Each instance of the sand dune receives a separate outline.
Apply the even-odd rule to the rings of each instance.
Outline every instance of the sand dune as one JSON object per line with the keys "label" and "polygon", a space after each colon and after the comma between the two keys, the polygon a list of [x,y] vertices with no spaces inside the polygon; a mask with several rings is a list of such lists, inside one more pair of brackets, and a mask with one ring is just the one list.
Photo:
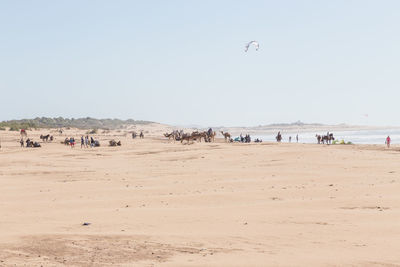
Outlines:
{"label": "sand dune", "polygon": [[[19,133],[0,130],[2,146],[0,153],[0,266],[151,266],[400,266],[400,231],[398,225],[400,218],[400,182],[399,147],[386,149],[382,146],[334,146],[266,143],[258,144],[225,144],[221,138],[215,143],[196,143],[188,145],[170,142],[159,137],[167,128],[148,127],[145,140],[131,139],[124,130],[96,134],[104,146],[111,139],[122,140],[122,147],[102,147],[82,150],[78,145],[73,149],[59,143],[67,136],[73,135],[77,138],[85,132],[72,129],[61,135],[51,130],[57,139],[52,143],[44,143],[42,148],[19,148]],[[38,137],[45,130],[28,133],[36,141]],[[82,226],[85,221],[91,225]]]}

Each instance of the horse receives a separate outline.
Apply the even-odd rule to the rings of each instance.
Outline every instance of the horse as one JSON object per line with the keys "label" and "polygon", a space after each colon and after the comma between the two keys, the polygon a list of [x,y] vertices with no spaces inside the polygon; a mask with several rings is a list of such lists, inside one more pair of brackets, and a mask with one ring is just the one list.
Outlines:
{"label": "horse", "polygon": [[43,141],[46,141],[47,142],[50,136],[50,134],[49,134],[45,136],[44,135],[40,135],[40,139]]}
{"label": "horse", "polygon": [[322,143],[331,144],[334,139],[335,141],[335,139],[332,133],[328,133],[328,134],[321,137]]}
{"label": "horse", "polygon": [[334,139],[335,141],[335,139],[332,133],[327,133],[327,135],[321,135],[323,136],[316,134],[316,136],[318,144],[326,144],[324,143],[328,144],[331,144]]}
{"label": "horse", "polygon": [[281,142],[282,140],[282,136],[280,132],[281,131],[279,131],[276,137],[277,142]]}

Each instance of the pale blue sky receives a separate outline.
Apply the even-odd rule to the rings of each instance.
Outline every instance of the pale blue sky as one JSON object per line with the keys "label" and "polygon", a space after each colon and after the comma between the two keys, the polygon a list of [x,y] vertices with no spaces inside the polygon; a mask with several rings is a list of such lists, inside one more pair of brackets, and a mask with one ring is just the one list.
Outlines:
{"label": "pale blue sky", "polygon": [[[173,124],[226,125],[254,125],[301,120],[307,122],[387,125],[399,125],[400,77],[399,73],[400,51],[400,1],[317,1],[145,1],[23,1],[5,0],[0,2],[0,64],[1,120],[47,116],[114,118],[133,118]],[[260,50],[244,52],[245,43],[252,40],[260,41]]]}

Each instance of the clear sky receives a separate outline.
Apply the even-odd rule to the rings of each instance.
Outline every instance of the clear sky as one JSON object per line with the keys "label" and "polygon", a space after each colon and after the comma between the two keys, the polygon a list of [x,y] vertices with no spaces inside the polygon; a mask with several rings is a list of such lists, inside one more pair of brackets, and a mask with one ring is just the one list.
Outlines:
{"label": "clear sky", "polygon": [[[247,126],[292,121],[383,125],[400,125],[399,107],[400,97],[400,1],[345,0],[325,1],[235,1],[231,0],[173,1],[70,1],[23,1],[5,0],[0,2],[0,95],[1,99],[0,120],[49,116],[141,119],[179,125],[227,126],[238,125]],[[244,52],[245,43],[256,39],[260,44],[259,51]]]}

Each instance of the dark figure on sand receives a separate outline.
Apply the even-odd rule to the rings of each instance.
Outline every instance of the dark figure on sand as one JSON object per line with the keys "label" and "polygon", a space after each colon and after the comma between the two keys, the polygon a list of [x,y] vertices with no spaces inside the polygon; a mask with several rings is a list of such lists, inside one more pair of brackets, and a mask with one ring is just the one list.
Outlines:
{"label": "dark figure on sand", "polygon": [[281,142],[282,138],[282,136],[280,132],[281,131],[279,131],[276,137],[277,142]]}
{"label": "dark figure on sand", "polygon": [[316,134],[316,136],[318,144],[322,143],[321,142],[321,138],[322,139],[320,135]]}
{"label": "dark figure on sand", "polygon": [[390,136],[387,136],[385,143],[387,146],[387,148],[390,148],[391,139]]}

